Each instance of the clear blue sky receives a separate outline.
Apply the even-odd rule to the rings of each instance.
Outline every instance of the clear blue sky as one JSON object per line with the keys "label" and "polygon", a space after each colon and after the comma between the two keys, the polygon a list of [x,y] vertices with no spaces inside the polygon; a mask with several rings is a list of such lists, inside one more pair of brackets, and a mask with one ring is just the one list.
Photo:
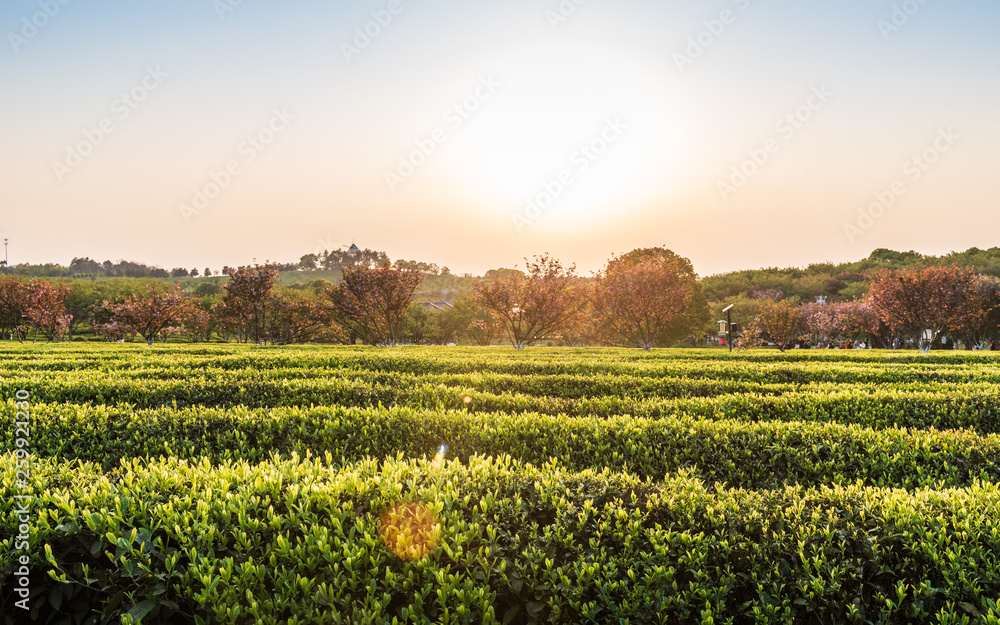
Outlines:
{"label": "clear blue sky", "polygon": [[668,3],[634,0],[380,1],[179,0],[171,3],[70,0],[6,0],[0,7],[2,111],[0,142],[0,234],[10,237],[10,261],[68,263],[73,256],[135,260],[169,267],[218,267],[266,259],[289,261],[320,248],[352,243],[477,273],[547,251],[590,272],[613,253],[662,244],[691,259],[701,275],[740,268],[858,259],[878,246],[934,253],[1000,243],[1000,213],[995,186],[1000,150],[1000,3],[968,0],[888,1],[728,0]]}

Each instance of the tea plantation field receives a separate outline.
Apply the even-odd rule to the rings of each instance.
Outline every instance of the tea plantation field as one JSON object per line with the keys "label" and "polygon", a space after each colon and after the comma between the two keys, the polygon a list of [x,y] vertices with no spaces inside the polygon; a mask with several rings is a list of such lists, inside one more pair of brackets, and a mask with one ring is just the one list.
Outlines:
{"label": "tea plantation field", "polygon": [[1000,623],[1000,361],[995,353],[818,350],[770,351],[576,349],[291,347],[265,349],[232,345],[17,345],[0,344],[0,613],[6,623],[501,623]]}

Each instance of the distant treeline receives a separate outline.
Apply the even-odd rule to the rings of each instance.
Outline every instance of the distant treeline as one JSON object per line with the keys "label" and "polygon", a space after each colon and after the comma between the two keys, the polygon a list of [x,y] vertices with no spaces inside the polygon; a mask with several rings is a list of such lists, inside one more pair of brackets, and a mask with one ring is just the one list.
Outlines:
{"label": "distant treeline", "polygon": [[973,247],[963,252],[954,252],[941,256],[926,256],[914,251],[901,252],[885,249],[876,249],[866,258],[856,262],[836,264],[830,263],[815,263],[803,268],[768,268],[752,270],[743,270],[706,277],[701,280],[707,300],[718,303],[741,295],[750,299],[779,299],[796,298],[804,302],[823,296],[831,300],[848,301],[866,295],[870,274],[883,269],[915,269],[933,266],[946,266],[973,267],[978,273],[1000,278],[1000,248],[996,247],[985,250]]}
{"label": "distant treeline", "polygon": [[[996,247],[984,250],[974,247],[962,252],[954,252],[941,256],[927,256],[914,251],[902,252],[878,248],[863,260],[847,263],[813,263],[804,268],[770,268],[742,270],[705,277],[700,280],[708,302],[718,303],[736,298],[753,300],[770,299],[790,299],[802,302],[812,301],[821,296],[833,301],[849,301],[866,295],[871,273],[883,269],[902,269],[944,266],[974,267],[978,273],[1000,278],[1000,248]],[[220,269],[176,268],[169,270],[132,261],[97,261],[87,257],[73,259],[67,267],[55,263],[35,264],[20,264],[9,267],[0,267],[0,274],[33,277],[71,278],[75,277],[175,279],[227,275],[233,270],[227,265]],[[302,256],[298,262],[274,264],[280,272],[338,271],[354,264],[380,265],[391,260],[385,252],[353,247]],[[437,264],[398,259],[390,263],[397,269],[416,269],[430,276],[452,277],[450,270]],[[469,287],[466,283],[452,285],[448,279],[446,289],[459,287],[464,293]],[[468,273],[463,278],[473,278]]]}

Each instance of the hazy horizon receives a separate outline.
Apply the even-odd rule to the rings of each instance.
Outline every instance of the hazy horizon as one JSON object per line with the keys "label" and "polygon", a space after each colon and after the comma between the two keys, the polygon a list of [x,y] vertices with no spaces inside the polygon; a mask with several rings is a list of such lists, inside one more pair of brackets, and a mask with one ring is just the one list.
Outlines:
{"label": "hazy horizon", "polygon": [[0,7],[0,32],[6,34],[0,76],[7,87],[0,152],[0,236],[10,238],[10,263],[68,262],[76,256],[213,269],[269,259],[288,263],[309,252],[352,244],[477,274],[547,251],[587,275],[614,254],[661,244],[690,259],[701,276],[744,269],[858,261],[878,247],[933,255],[999,245],[1000,219],[992,178],[1000,163],[1000,4],[983,0],[798,3],[731,0],[663,6],[637,0],[514,0],[506,3],[387,0],[342,4],[298,0],[276,5],[239,0],[182,0],[166,5],[70,0],[12,0]]}

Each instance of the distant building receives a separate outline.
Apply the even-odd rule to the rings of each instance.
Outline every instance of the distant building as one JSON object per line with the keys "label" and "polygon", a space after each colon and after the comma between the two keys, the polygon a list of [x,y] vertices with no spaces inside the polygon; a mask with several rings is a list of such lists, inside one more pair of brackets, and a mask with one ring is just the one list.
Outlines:
{"label": "distant building", "polygon": [[417,305],[423,308],[432,309],[443,310],[447,308],[453,308],[453,306],[450,302],[444,301],[440,301],[436,302],[425,302],[417,303]]}

